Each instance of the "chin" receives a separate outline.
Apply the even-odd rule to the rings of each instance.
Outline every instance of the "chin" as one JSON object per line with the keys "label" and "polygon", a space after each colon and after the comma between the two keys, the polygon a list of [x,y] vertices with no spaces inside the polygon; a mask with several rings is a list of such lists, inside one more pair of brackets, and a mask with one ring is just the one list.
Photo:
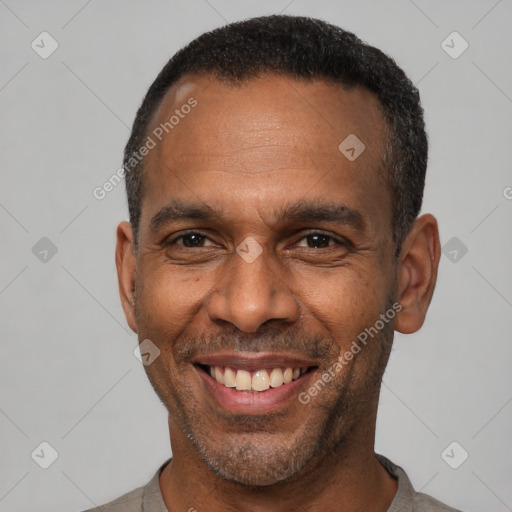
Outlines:
{"label": "chin", "polygon": [[276,443],[269,443],[269,434],[265,434],[266,439],[247,441],[240,443],[229,443],[217,449],[209,449],[205,446],[200,447],[195,443],[201,458],[211,471],[222,479],[241,486],[255,488],[272,486],[291,479],[304,468],[311,459],[317,448],[312,446],[310,440],[296,440],[292,446],[276,446]]}
{"label": "chin", "polygon": [[299,470],[291,466],[288,458],[283,465],[274,460],[265,459],[263,461],[258,458],[256,462],[246,460],[242,462],[236,461],[232,461],[227,464],[223,461],[211,460],[204,460],[212,472],[224,480],[241,486],[255,488],[266,487],[278,484],[291,478]]}

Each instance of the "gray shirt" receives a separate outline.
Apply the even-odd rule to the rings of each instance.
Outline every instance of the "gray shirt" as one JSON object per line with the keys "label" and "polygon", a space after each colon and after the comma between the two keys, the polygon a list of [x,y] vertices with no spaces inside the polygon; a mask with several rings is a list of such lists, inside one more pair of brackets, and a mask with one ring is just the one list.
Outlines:
{"label": "gray shirt", "polygon": [[[398,480],[398,490],[387,512],[460,512],[425,494],[416,492],[413,488],[408,476],[402,468],[396,465],[380,454],[376,454],[378,461],[385,467],[388,472]],[[159,484],[160,473],[169,462],[169,458],[157,471],[148,483],[100,507],[92,509],[85,512],[168,512],[163,500]]]}

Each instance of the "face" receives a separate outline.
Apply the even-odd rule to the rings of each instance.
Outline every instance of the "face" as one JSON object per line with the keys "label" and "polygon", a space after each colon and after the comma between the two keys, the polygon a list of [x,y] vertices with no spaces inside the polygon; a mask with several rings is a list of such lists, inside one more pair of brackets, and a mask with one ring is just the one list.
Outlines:
{"label": "face", "polygon": [[[134,314],[127,315],[140,340],[150,339],[160,350],[159,358],[145,368],[152,385],[170,413],[171,437],[181,437],[210,470],[228,480],[251,486],[270,485],[306,471],[352,438],[375,413],[380,380],[389,354],[393,328],[392,316],[380,324],[396,297],[396,270],[391,222],[391,198],[380,163],[385,148],[384,120],[375,97],[358,87],[350,90],[320,81],[304,82],[268,75],[238,86],[227,86],[208,77],[188,76],[170,89],[150,128],[157,143],[146,157],[145,187],[136,256]],[[366,146],[356,160],[347,158],[337,147],[352,133]],[[369,327],[377,331],[351,358],[345,355]],[[157,130],[175,114],[171,128]]]}

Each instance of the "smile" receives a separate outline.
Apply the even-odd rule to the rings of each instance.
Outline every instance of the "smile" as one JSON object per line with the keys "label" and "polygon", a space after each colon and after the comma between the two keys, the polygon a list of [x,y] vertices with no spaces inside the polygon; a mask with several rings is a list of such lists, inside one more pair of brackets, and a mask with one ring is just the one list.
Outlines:
{"label": "smile", "polygon": [[312,360],[285,354],[238,352],[199,356],[193,363],[200,379],[203,383],[207,398],[229,413],[256,414],[263,414],[277,411],[289,406],[295,400],[302,389],[307,387],[309,381],[314,375],[318,369],[318,363]]}
{"label": "smile", "polygon": [[253,371],[249,371],[244,369],[238,369],[228,366],[207,365],[202,367],[208,374],[220,384],[227,388],[233,388],[241,392],[264,392],[271,388],[277,388],[287,384],[298,379],[308,371],[308,367],[298,367],[294,368],[290,367],[261,369]]}

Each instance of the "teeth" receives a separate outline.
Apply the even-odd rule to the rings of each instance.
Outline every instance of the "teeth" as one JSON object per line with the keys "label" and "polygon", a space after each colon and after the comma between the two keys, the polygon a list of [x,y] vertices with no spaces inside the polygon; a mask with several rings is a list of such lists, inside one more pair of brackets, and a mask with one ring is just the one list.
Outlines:
{"label": "teeth", "polygon": [[229,388],[236,388],[237,391],[255,391],[259,392],[268,390],[270,388],[276,388],[295,380],[307,371],[307,367],[299,368],[282,368],[262,369],[254,372],[250,372],[242,369],[238,370],[228,367],[210,366],[209,371],[210,375],[219,383]]}
{"label": "teeth", "polygon": [[255,372],[252,378],[252,389],[256,391],[264,391],[270,388],[270,379],[267,370],[260,370]]}
{"label": "teeth", "polygon": [[229,387],[236,387],[236,375],[234,371],[230,368],[226,367],[224,371],[224,386]]}
{"label": "teeth", "polygon": [[282,370],[279,368],[273,368],[270,374],[270,386],[274,388],[274,387],[278,387],[282,385],[284,383]]}
{"label": "teeth", "polygon": [[215,367],[215,378],[220,384],[224,384],[224,376],[222,372],[220,367]]}
{"label": "teeth", "polygon": [[249,372],[244,370],[238,370],[236,376],[236,388],[238,391],[245,390],[251,390],[251,376]]}

